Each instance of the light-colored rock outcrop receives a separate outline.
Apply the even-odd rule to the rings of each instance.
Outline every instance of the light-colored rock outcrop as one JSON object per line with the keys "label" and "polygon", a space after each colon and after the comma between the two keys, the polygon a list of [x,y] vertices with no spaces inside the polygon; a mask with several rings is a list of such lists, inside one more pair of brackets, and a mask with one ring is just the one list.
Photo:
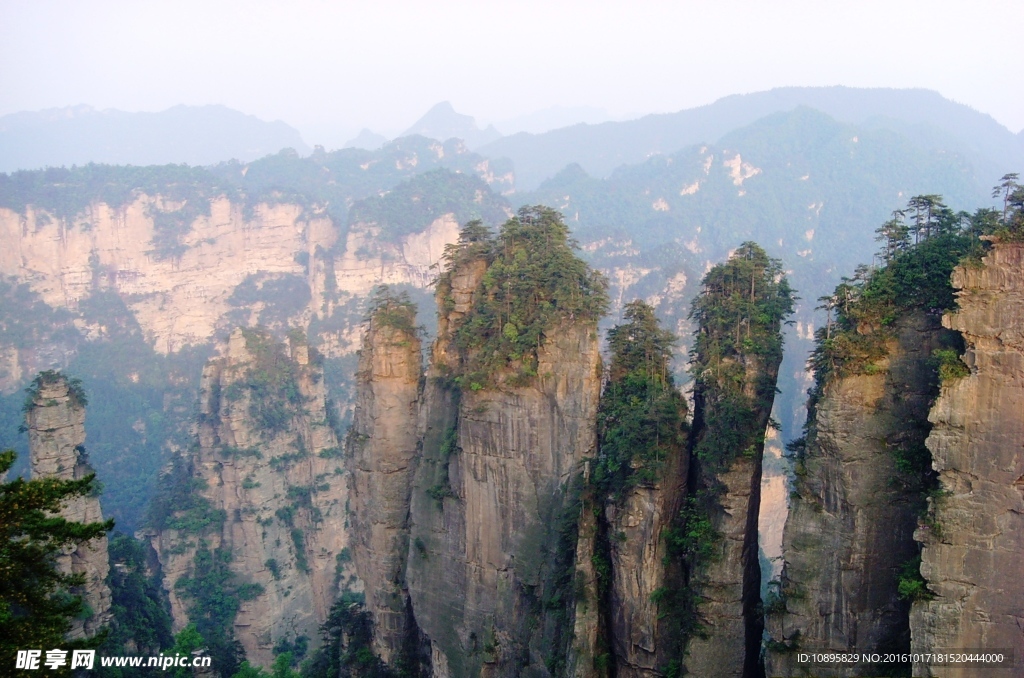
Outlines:
{"label": "light-colored rock outcrop", "polygon": [[996,244],[979,266],[962,266],[955,269],[952,280],[958,292],[958,311],[943,318],[944,325],[963,334],[967,349],[963,359],[971,369],[971,375],[945,384],[929,416],[934,425],[926,444],[933,454],[933,467],[940,475],[942,494],[932,500],[930,526],[921,526],[915,535],[923,544],[921,572],[936,598],[916,603],[911,614],[912,649],[916,652],[963,649],[987,650],[1014,649],[1014,668],[935,667],[915,664],[914,675],[955,678],[978,675],[1017,676],[1024,674],[1024,581],[1021,573],[1024,560],[1024,245]]}
{"label": "light-colored rock outcrop", "polygon": [[[770,610],[768,628],[773,640],[811,652],[909,652],[909,602],[899,597],[897,574],[918,554],[912,535],[922,508],[920,489],[900,484],[894,451],[921,445],[928,431],[927,414],[934,397],[934,369],[930,359],[944,332],[935,317],[916,312],[900,319],[894,326],[894,338],[887,342],[886,355],[873,364],[871,373],[831,378],[816,404],[803,455],[798,466],[784,538],[783,595],[785,610]],[[799,665],[792,653],[769,651],[766,663],[767,675],[875,676],[879,667],[863,662],[853,665]]]}
{"label": "light-colored rock outcrop", "polygon": [[[327,256],[338,237],[338,229],[327,214],[288,203],[260,204],[250,209],[223,196],[209,201],[209,215],[198,216],[182,231],[180,256],[156,256],[154,216],[183,208],[160,197],[139,193],[122,207],[96,202],[67,220],[28,205],[22,213],[0,207],[0,273],[29,283],[48,305],[73,309],[97,287],[114,289],[124,299],[155,350],[166,353],[209,341],[226,313],[235,308],[228,302],[236,287],[250,275],[273,276],[291,275],[303,277],[311,290],[311,303],[292,320],[304,326],[315,315],[331,314],[338,295],[362,296],[381,283],[426,287],[432,280],[446,244],[456,241],[459,229],[453,214],[442,215],[423,231],[390,241],[381,239],[377,225],[354,223],[346,236],[344,252],[339,256]],[[334,339],[329,342],[334,353],[353,352],[359,343]],[[83,328],[101,334],[103,328]]]}
{"label": "light-colored rock outcrop", "polygon": [[[85,409],[80,385],[71,384],[64,375],[48,372],[40,375],[32,393],[32,404],[26,415],[29,440],[31,471],[34,478],[80,479],[92,473],[85,450]],[[58,567],[62,572],[84,576],[85,581],[80,593],[92,614],[86,618],[72,620],[71,638],[80,638],[94,635],[111,621],[111,593],[106,581],[109,570],[108,538],[104,535],[68,550],[58,557]],[[63,518],[76,523],[94,523],[103,521],[99,497],[94,495],[69,498],[60,513]]]}
{"label": "light-colored rock outcrop", "polygon": [[411,479],[418,446],[417,424],[419,387],[422,374],[420,341],[415,329],[415,311],[407,306],[390,304],[380,308],[373,314],[361,348],[357,381],[356,409],[346,445],[346,460],[349,470],[352,547],[357,573],[365,586],[366,606],[374,623],[373,650],[386,664],[396,664],[411,633],[412,615],[405,583]]}
{"label": "light-colored rock outcrop", "polygon": [[[328,423],[322,374],[317,357],[300,337],[293,337],[285,349],[263,330],[235,330],[220,356],[210,361],[203,372],[197,446],[188,460],[199,497],[224,517],[199,534],[171,528],[152,536],[161,563],[177,629],[187,622],[190,603],[174,585],[182,576],[197,577],[193,561],[200,538],[214,551],[228,554],[236,583],[260,585],[257,596],[243,602],[234,622],[234,635],[242,644],[251,663],[270,666],[274,644],[305,635],[314,645],[338,590],[338,584],[352,575],[343,555],[349,543],[346,509],[348,493],[338,441]],[[269,390],[255,390],[253,384],[269,385]]]}

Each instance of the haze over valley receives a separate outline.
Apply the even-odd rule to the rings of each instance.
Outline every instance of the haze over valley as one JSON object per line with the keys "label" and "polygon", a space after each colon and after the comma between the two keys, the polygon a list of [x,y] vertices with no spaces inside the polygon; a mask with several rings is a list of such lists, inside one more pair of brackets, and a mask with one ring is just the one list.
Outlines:
{"label": "haze over valley", "polygon": [[[963,648],[994,655],[986,676],[1022,676],[1024,588],[1015,573],[1024,551],[1024,187],[1024,108],[1010,58],[979,70],[981,45],[1000,55],[1019,8],[994,2],[974,12],[937,5],[920,31],[962,38],[929,61],[902,41],[884,61],[872,45],[891,38],[909,7],[806,8],[783,17],[743,3],[739,14],[656,3],[635,10],[558,4],[545,11],[452,7],[447,20],[409,5],[396,14],[306,4],[289,12],[270,3],[88,10],[60,3],[4,7],[8,55],[32,36],[57,51],[79,47],[89,75],[74,60],[5,61],[0,109],[0,437],[6,560],[28,564],[0,584],[1,665],[29,660],[17,652],[92,640],[98,657],[198,653],[212,665],[180,674],[224,678],[374,676],[607,677],[970,676],[977,666],[941,665],[908,655]],[[137,51],[129,65],[97,39],[117,34]],[[845,667],[801,658],[816,651],[858,654]],[[34,599],[17,598],[27,576],[39,577]],[[147,675],[143,670],[101,668],[97,675]],[[47,514],[68,520],[34,531]]]}

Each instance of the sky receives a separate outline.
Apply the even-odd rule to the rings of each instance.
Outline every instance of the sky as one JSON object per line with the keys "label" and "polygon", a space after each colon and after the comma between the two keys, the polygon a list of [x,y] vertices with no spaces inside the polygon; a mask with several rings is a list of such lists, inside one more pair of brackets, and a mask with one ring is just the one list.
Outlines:
{"label": "sky", "polygon": [[989,114],[1015,133],[1024,127],[1024,59],[1020,58],[1019,29],[1024,23],[1024,3],[1019,0],[848,0],[738,0],[605,2],[601,0],[452,1],[194,0],[0,0],[0,114],[81,104],[132,111],[159,111],[178,104],[221,104],[269,120],[280,119],[298,128],[309,144],[342,141],[365,127],[389,136],[402,132],[436,102],[447,100],[482,123],[498,122],[554,106],[598,108],[617,119],[700,106],[724,96],[787,86],[922,87]]}

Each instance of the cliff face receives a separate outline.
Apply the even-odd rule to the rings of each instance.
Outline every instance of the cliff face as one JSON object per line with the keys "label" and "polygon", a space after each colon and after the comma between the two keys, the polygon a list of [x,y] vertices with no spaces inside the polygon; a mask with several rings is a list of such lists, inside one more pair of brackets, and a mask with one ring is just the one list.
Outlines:
{"label": "cliff face", "polygon": [[620,678],[644,678],[664,675],[662,671],[671,659],[672,639],[655,598],[657,592],[668,585],[677,586],[678,582],[670,581],[673,572],[666,568],[666,548],[665,534],[674,522],[685,494],[686,460],[680,456],[667,460],[659,481],[650,485],[631,488],[621,502],[606,504],[605,511],[609,538],[611,573],[607,627],[616,668],[614,675]]}
{"label": "cliff face", "polygon": [[[900,483],[895,450],[920,446],[928,432],[927,413],[935,395],[934,368],[930,363],[933,349],[939,348],[943,331],[936,318],[917,312],[897,320],[884,357],[872,364],[872,373],[835,377],[825,387],[816,404],[803,457],[799,462],[783,544],[782,598],[769,608],[769,633],[776,642],[797,645],[801,651],[878,652],[909,652],[909,602],[899,597],[897,573],[918,554],[912,535],[923,507],[919,492]],[[766,661],[767,675],[801,675],[791,653],[770,652]],[[856,667],[814,666],[815,676],[866,676],[874,669],[863,664]]]}
{"label": "cliff face", "polygon": [[[42,373],[32,394],[32,404],[27,413],[31,468],[33,478],[51,477],[63,480],[80,479],[92,473],[85,451],[85,410],[80,388],[70,383],[66,377],[52,373]],[[69,550],[58,558],[58,567],[62,572],[85,575],[85,582],[80,593],[92,613],[88,618],[72,620],[71,638],[93,636],[111,621],[111,593],[106,582],[109,570],[108,541],[105,535]],[[98,496],[81,496],[69,499],[59,515],[70,521],[84,523],[103,522],[103,517]]]}
{"label": "cliff face", "polygon": [[349,481],[352,541],[356,570],[365,587],[366,607],[374,621],[373,650],[385,663],[392,665],[404,660],[401,653],[412,633],[411,611],[405,583],[411,479],[418,446],[417,423],[421,369],[420,342],[415,330],[415,314],[409,307],[385,307],[376,309],[364,339],[359,361],[356,408],[346,447]]}
{"label": "cliff face", "polygon": [[[1021,655],[1024,621],[1024,579],[1019,576],[1024,554],[1024,418],[1024,245],[998,243],[978,267],[958,267],[951,278],[958,292],[958,311],[942,319],[946,326],[962,333],[967,347],[964,360],[971,369],[971,375],[945,384],[929,418],[934,426],[927,441],[943,492],[931,502],[931,527],[921,526],[914,535],[923,545],[921,572],[935,598],[915,603],[910,620],[913,651],[977,648],[986,651],[1014,647],[1016,668],[988,669],[990,675],[1021,675],[1024,659]],[[914,676],[975,676],[974,669],[947,667],[938,670],[920,665],[914,667]]]}
{"label": "cliff face", "polygon": [[[126,302],[155,350],[165,353],[209,341],[223,316],[234,308],[231,294],[249,276],[298,276],[308,284],[312,300],[293,320],[304,325],[314,316],[332,311],[337,295],[364,295],[379,283],[404,283],[424,288],[434,276],[429,269],[440,260],[445,245],[455,240],[459,229],[453,215],[442,215],[424,230],[391,241],[381,240],[376,225],[355,223],[347,234],[344,253],[338,258],[326,255],[338,238],[338,229],[326,214],[305,210],[301,205],[284,203],[256,205],[251,211],[223,196],[209,201],[209,215],[200,215],[185,227],[179,241],[183,248],[178,256],[159,257],[155,252],[156,220],[183,208],[158,196],[138,193],[131,203],[116,208],[98,201],[68,220],[30,206],[20,213],[0,207],[0,240],[6,244],[0,254],[0,273],[29,283],[50,307],[75,309],[97,286],[116,290]],[[13,371],[26,371],[33,356],[8,355],[9,350],[0,345],[0,363],[14,361]],[[358,345],[345,341],[336,350],[351,353]]]}
{"label": "cliff face", "polygon": [[540,638],[550,632],[539,600],[550,571],[569,482],[583,457],[594,454],[595,422],[600,386],[600,359],[595,323],[566,323],[548,332],[538,351],[537,377],[529,385],[457,390],[444,380],[458,354],[451,345],[451,333],[472,306],[473,294],[486,268],[486,262],[468,262],[451,277],[451,305],[442,307],[440,330],[421,411],[422,459],[413,483],[408,583],[418,625],[430,642],[434,676],[497,676],[548,675]]}
{"label": "cliff face", "polygon": [[694,301],[690,317],[698,322],[691,372],[694,378],[694,417],[690,440],[687,506],[680,522],[678,540],[686,555],[687,580],[695,600],[694,621],[686,637],[685,669],[696,676],[756,678],[765,674],[761,653],[763,623],[758,536],[763,454],[783,351],[782,323],[793,312],[794,297],[779,260],[772,259],[754,242],[743,243],[726,262],[711,269],[702,280],[703,292]]}
{"label": "cliff face", "polygon": [[[692,580],[700,592],[700,616],[706,628],[706,637],[695,636],[690,641],[686,666],[693,675],[754,677],[762,627],[760,604],[760,570],[757,547],[764,437],[757,438],[744,439],[740,446],[749,452],[739,454],[725,469],[719,470],[697,461],[692,482],[694,495],[715,496],[709,506],[708,519],[718,536],[713,554],[706,566],[698,569]],[[778,365],[762,365],[757,359],[744,360],[744,393],[751,398],[760,379],[769,382],[775,387]],[[694,431],[698,437],[722,435],[721,431],[705,428],[701,424],[709,406],[701,397],[696,399]],[[767,431],[772,398],[751,412],[753,430]]]}
{"label": "cliff face", "polygon": [[286,349],[261,330],[236,330],[221,351],[222,357],[212,360],[203,372],[197,446],[188,459],[194,493],[193,506],[183,514],[177,513],[153,539],[162,565],[177,631],[188,621],[190,608],[200,602],[181,581],[195,581],[206,575],[197,556],[204,546],[228,564],[233,595],[243,602],[232,622],[235,636],[242,644],[250,662],[270,666],[274,645],[304,636],[315,643],[340,583],[352,575],[344,557],[349,540],[346,512],[348,494],[338,442],[328,422],[319,357],[296,335]]}

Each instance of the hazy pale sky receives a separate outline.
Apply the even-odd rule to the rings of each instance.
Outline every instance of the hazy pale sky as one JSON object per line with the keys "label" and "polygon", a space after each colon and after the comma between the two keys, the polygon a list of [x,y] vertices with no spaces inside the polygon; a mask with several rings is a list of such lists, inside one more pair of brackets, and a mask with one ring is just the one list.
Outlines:
{"label": "hazy pale sky", "polygon": [[607,109],[613,116],[672,111],[704,104],[723,96],[786,86],[836,85],[928,88],[989,114],[1016,133],[1024,126],[1024,61],[1020,53],[1020,27],[1024,25],[1024,3],[1019,0],[848,0],[740,0],[603,2],[599,0],[535,1],[332,2],[321,0],[173,0],[0,0],[0,114],[80,104],[131,111],[159,111],[177,104],[222,104],[269,120],[281,119],[299,128],[311,144],[321,135],[350,134],[364,126],[388,134],[398,133],[438,101],[450,100],[457,110],[485,122],[503,120],[553,106],[591,106]]}

